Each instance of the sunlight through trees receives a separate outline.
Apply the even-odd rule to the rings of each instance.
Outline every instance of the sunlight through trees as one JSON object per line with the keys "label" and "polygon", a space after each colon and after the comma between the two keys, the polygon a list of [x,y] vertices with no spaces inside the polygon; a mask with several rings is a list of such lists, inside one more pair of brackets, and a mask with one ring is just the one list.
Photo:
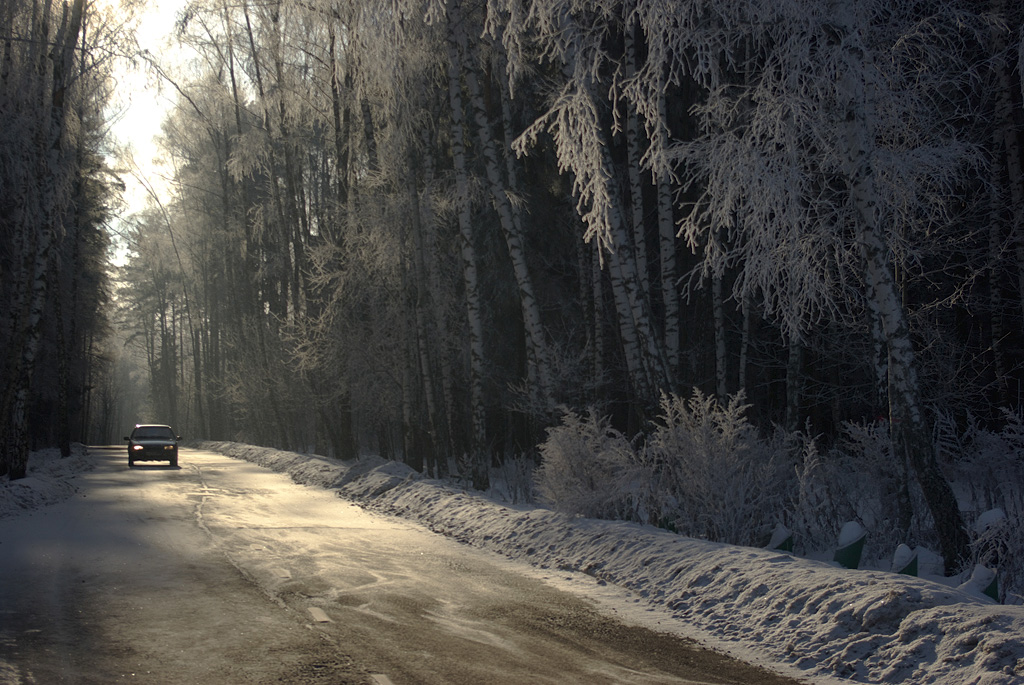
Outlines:
{"label": "sunlight through trees", "polygon": [[[897,495],[902,526],[919,515],[931,517],[946,560],[965,559],[968,537],[933,431],[935,417],[950,411],[961,426],[1005,420],[1004,410],[1020,412],[1024,333],[1022,9],[1004,0],[900,2],[682,0],[396,0],[388,2],[197,0],[186,5],[173,28],[187,63],[158,65],[159,55],[146,56],[177,97],[160,139],[173,178],[171,199],[126,220],[129,261],[118,274],[117,313],[149,388],[146,410],[189,436],[239,440],[348,458],[370,451],[486,489],[490,467],[537,451],[567,408],[577,416],[592,410],[631,441],[651,436],[660,410],[696,390],[726,406],[742,394],[751,425],[837,440],[853,424],[884,426],[902,484]],[[8,372],[4,398],[6,469],[23,468],[26,401],[44,309],[58,305],[43,282],[59,271],[53,251],[76,235],[74,221],[86,178],[99,199],[110,180],[88,165],[87,117],[64,95],[97,37],[69,4],[45,26],[26,8],[8,2],[1,106],[24,131],[3,134],[4,196],[3,292],[10,304],[2,340]],[[69,323],[54,330],[82,338],[89,326]],[[61,47],[43,51],[32,34]],[[91,260],[76,251],[74,271]],[[82,89],[83,104],[101,91]]]}

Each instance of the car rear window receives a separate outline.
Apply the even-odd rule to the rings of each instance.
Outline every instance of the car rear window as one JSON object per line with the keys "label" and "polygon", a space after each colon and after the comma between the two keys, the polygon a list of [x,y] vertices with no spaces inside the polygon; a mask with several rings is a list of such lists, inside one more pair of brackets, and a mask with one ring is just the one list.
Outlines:
{"label": "car rear window", "polygon": [[141,439],[174,439],[174,435],[172,430],[166,427],[138,427],[133,432],[133,437]]}

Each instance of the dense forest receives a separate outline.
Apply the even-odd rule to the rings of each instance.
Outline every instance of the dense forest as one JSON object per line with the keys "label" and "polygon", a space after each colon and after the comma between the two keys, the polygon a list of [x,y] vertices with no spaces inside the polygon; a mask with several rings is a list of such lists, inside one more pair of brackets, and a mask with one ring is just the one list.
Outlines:
{"label": "dense forest", "polygon": [[[174,170],[172,198],[122,220],[128,259],[110,293],[101,266],[111,181],[100,161],[104,45],[75,4],[5,2],[0,110],[6,122],[0,147],[3,302],[9,309],[0,336],[6,366],[3,410],[6,469],[23,465],[26,434],[55,440],[58,417],[74,416],[82,439],[117,439],[126,424],[145,419],[171,423],[184,435],[311,451],[346,459],[369,451],[486,489],[492,466],[541,457],[553,427],[578,427],[590,411],[596,431],[638,445],[691,395],[695,406],[740,407],[756,430],[811,436],[822,452],[856,426],[882,428],[895,469],[902,529],[915,509],[928,513],[946,559],[965,559],[968,531],[949,481],[950,439],[978,427],[999,431],[1021,411],[1024,352],[1023,7],[1005,0],[388,0],[201,0],[187,4],[173,29],[190,59],[171,65],[140,49],[139,54],[178,96],[160,142]],[[108,320],[114,319],[126,342],[98,344]]]}
{"label": "dense forest", "polygon": [[93,391],[111,364],[109,303],[111,286],[108,270],[109,226],[118,209],[120,181],[111,167],[107,110],[115,84],[112,77],[118,57],[127,54],[123,35],[124,19],[119,12],[95,10],[86,0],[68,2],[4,0],[0,2],[0,291],[0,475],[25,476],[29,449],[59,445],[66,456],[72,440],[83,441],[93,420]]}

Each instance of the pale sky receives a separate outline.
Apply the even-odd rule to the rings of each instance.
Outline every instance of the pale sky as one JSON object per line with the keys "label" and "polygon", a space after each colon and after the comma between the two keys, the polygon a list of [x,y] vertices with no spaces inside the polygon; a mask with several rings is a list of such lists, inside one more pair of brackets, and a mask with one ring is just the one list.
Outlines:
{"label": "pale sky", "polygon": [[[170,172],[156,160],[161,155],[153,138],[160,134],[162,121],[172,104],[173,90],[158,83],[156,75],[148,74],[145,65],[140,64],[137,69],[125,71],[118,75],[119,91],[127,109],[112,129],[121,145],[130,144],[134,151],[135,162],[141,168],[143,177],[161,192],[162,197],[166,200],[167,192],[162,178]],[[147,3],[138,28],[139,45],[150,51],[163,64],[173,63],[176,50],[173,35],[176,14],[188,0],[161,0]],[[148,195],[141,182],[126,171],[122,177],[126,185],[125,199],[129,213],[139,211],[147,207]]]}

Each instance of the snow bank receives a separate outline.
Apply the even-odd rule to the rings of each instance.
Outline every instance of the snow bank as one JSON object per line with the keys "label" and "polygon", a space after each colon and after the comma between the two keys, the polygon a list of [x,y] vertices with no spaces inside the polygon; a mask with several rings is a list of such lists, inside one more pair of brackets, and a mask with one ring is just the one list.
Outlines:
{"label": "snow bank", "polygon": [[62,459],[57,448],[32,452],[28,464],[28,473],[26,477],[12,482],[7,476],[0,477],[0,518],[22,513],[25,509],[32,509],[61,501],[71,496],[77,489],[72,478],[75,474],[92,469],[94,464],[83,445],[74,443],[71,456]]}
{"label": "snow bank", "polygon": [[779,552],[698,541],[648,526],[571,517],[541,508],[507,506],[420,477],[406,466],[373,458],[345,464],[315,457],[227,443],[201,443],[199,447],[251,461],[292,476],[297,482],[333,488],[367,508],[417,520],[435,531],[469,544],[543,567],[579,571],[605,582],[624,587],[736,654],[746,654],[795,667],[813,679],[841,678],[859,682],[1007,685],[1024,683],[1024,607],[998,605],[977,591],[956,588],[931,580],[875,571],[853,571]]}

